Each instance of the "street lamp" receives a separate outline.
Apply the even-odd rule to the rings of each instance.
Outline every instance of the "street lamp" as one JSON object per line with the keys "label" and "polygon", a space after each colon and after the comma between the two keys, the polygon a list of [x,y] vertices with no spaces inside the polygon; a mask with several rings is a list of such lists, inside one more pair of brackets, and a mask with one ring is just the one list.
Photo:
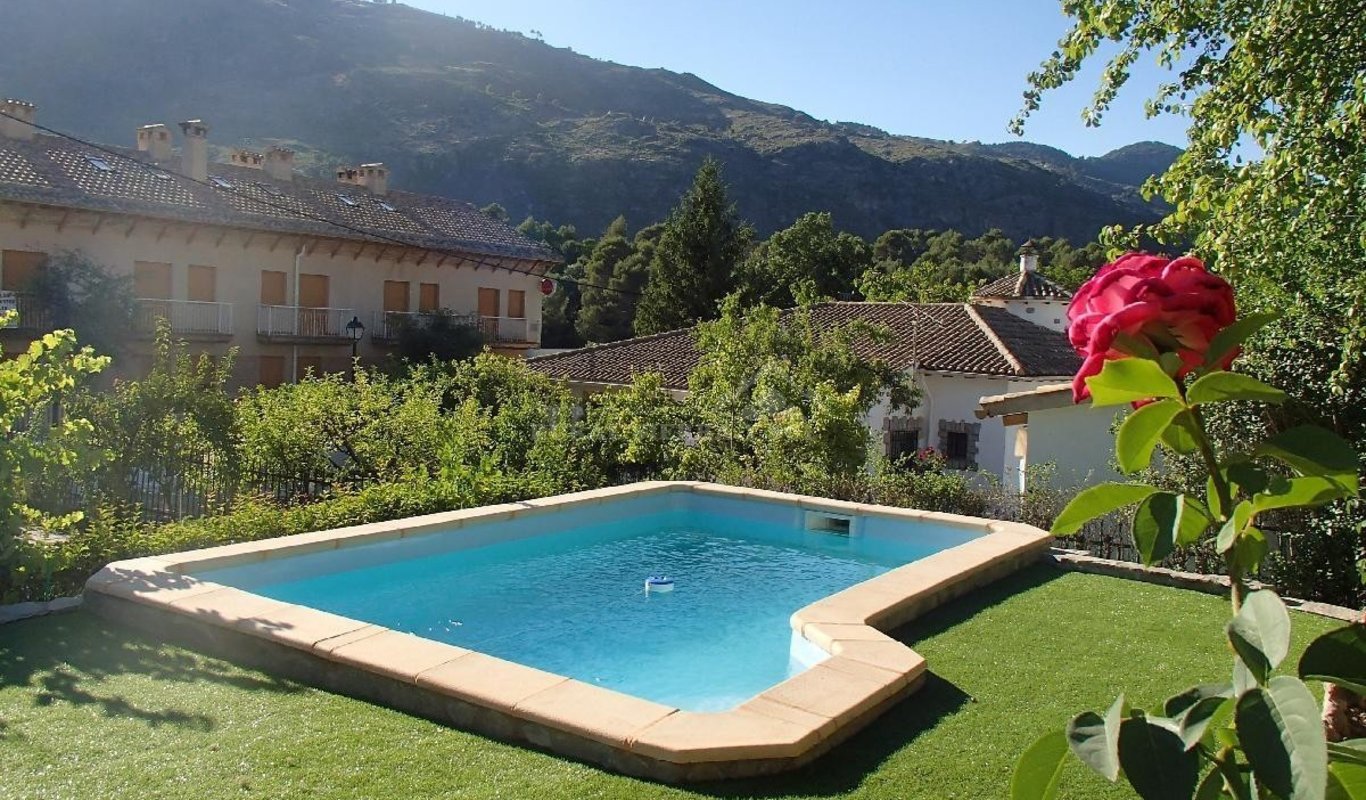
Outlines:
{"label": "street lamp", "polygon": [[352,368],[354,372],[354,366],[357,355],[357,350],[359,342],[363,336],[365,328],[364,324],[359,320],[358,316],[353,316],[353,319],[344,326],[351,341],[352,347]]}

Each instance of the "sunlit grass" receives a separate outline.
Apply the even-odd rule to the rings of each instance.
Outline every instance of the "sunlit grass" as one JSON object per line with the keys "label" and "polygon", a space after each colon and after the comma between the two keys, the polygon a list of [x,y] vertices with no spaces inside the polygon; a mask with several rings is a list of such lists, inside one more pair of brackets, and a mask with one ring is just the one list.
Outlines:
{"label": "sunlit grass", "polygon": [[[1184,591],[1039,567],[944,608],[897,633],[928,657],[933,674],[925,688],[838,749],[804,770],[778,778],[676,789],[622,777],[554,756],[492,741],[143,638],[82,612],[0,626],[0,798],[23,798],[537,798],[747,797],[1004,798],[1013,759],[1039,734],[1085,708],[1102,708],[1123,690],[1134,704],[1148,706],[1193,683],[1222,678],[1230,660],[1222,639],[1227,601]],[[1070,797],[1126,796],[1075,767],[1067,776]],[[1295,651],[1334,622],[1295,614]]]}

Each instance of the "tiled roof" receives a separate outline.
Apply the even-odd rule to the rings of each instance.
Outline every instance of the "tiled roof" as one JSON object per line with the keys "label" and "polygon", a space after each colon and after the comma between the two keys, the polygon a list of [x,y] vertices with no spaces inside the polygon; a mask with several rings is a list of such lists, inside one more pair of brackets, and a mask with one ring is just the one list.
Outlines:
{"label": "tiled roof", "polygon": [[[812,306],[810,313],[816,331],[830,330],[859,320],[887,330],[891,336],[886,342],[861,337],[854,349],[866,358],[879,359],[900,370],[908,370],[918,363],[925,370],[1019,377],[1071,377],[1081,364],[1065,335],[1012,315],[1003,308],[965,304],[939,304],[828,302]],[[635,374],[661,372],[666,388],[686,389],[688,376],[699,360],[694,329],[690,328],[529,359],[530,366],[552,376],[585,383],[628,384]]]}
{"label": "tiled roof", "polygon": [[[364,187],[295,175],[291,181],[275,180],[262,170],[216,162],[209,165],[210,176],[228,184],[224,187],[199,186],[171,173],[175,165],[160,165],[134,149],[108,148],[138,160],[141,166],[60,137],[38,134],[30,141],[0,139],[0,199],[93,211],[130,214],[168,220],[221,225],[255,230],[367,241],[398,239],[415,247],[525,260],[545,266],[563,261],[557,253],[484,214],[470,204],[439,197],[391,190],[381,198]],[[359,233],[308,217],[335,220],[365,232]]]}
{"label": "tiled roof", "polygon": [[1034,271],[1022,271],[998,279],[987,284],[977,291],[973,296],[984,298],[1003,298],[1007,299],[1028,298],[1070,300],[1073,295],[1060,285],[1040,275]]}

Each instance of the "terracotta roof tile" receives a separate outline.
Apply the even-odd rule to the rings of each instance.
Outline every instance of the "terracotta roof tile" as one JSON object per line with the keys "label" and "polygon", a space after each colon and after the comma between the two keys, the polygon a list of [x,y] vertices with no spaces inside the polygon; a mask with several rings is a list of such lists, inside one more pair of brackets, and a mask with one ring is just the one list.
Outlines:
{"label": "terracotta roof tile", "polygon": [[[890,366],[906,372],[918,363],[925,370],[1020,377],[1071,377],[1081,363],[1064,335],[1020,318],[1001,308],[963,304],[938,304],[830,302],[814,305],[809,312],[818,332],[860,321],[888,330],[890,337],[886,342],[863,338],[854,347],[862,357],[884,360]],[[688,376],[699,360],[694,328],[690,328],[529,359],[530,366],[547,374],[579,382],[613,384],[629,383],[635,374],[659,372],[668,388],[686,389]]]}
{"label": "terracotta roof tile", "polygon": [[[210,175],[224,184],[211,186],[191,183],[136,150],[108,147],[122,158],[60,137],[40,133],[30,141],[0,140],[0,201],[6,200],[285,233],[369,241],[395,238],[416,247],[516,259],[547,267],[563,260],[556,252],[460,201],[393,190],[381,198],[363,187],[297,175],[287,181],[273,179],[262,170],[227,164],[210,164]],[[322,220],[334,220],[360,230],[350,231]]]}
{"label": "terracotta roof tile", "polygon": [[1020,298],[1032,298],[1070,300],[1073,294],[1060,285],[1033,271],[1028,271],[1008,275],[986,284],[974,293],[974,297],[1011,299]]}

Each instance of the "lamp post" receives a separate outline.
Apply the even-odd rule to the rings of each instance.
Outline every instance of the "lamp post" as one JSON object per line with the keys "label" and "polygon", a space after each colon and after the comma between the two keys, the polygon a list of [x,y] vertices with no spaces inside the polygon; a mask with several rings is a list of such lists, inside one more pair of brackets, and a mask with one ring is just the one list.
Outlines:
{"label": "lamp post", "polygon": [[354,377],[355,367],[359,342],[363,336],[365,328],[364,324],[359,320],[358,316],[353,316],[353,319],[344,326],[351,341],[352,349],[351,371]]}

